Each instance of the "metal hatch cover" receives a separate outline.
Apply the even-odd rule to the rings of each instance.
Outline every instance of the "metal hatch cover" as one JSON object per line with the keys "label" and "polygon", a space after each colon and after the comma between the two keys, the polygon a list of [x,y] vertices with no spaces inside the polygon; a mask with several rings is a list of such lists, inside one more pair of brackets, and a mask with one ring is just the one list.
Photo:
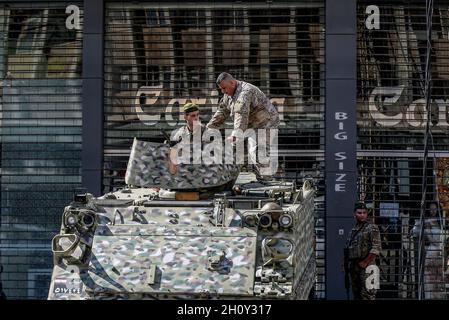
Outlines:
{"label": "metal hatch cover", "polygon": [[168,145],[151,142],[142,141],[135,138],[132,147],[125,177],[125,181],[127,185],[146,187],[155,187],[180,190],[222,186],[236,179],[240,171],[240,166],[233,164],[226,164],[222,158],[221,163],[212,163],[208,164],[201,162],[200,164],[186,163],[181,163],[176,166],[176,173],[171,173],[169,169],[170,159],[170,148]]}
{"label": "metal hatch cover", "polygon": [[95,236],[92,248],[92,256],[89,263],[88,274],[92,280],[90,288],[85,288],[94,293],[164,293],[171,294],[206,293],[222,295],[253,296],[256,250],[256,232],[248,229],[207,227],[209,228],[179,227],[134,226],[130,226],[110,227],[110,232]]}

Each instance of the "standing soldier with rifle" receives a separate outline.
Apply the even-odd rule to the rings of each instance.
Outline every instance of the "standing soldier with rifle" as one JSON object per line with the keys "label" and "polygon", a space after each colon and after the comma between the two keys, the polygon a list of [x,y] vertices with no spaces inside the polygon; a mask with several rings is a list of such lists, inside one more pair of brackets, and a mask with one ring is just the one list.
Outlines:
{"label": "standing soldier with rifle", "polygon": [[366,268],[371,265],[375,265],[375,259],[380,255],[381,247],[381,241],[379,229],[375,224],[367,221],[368,217],[368,212],[365,203],[356,203],[354,209],[354,213],[356,220],[356,224],[352,230],[345,247],[345,287],[349,290],[349,283],[348,270],[351,278],[353,295],[355,300],[375,300],[376,289],[367,288],[366,281],[367,277]]}

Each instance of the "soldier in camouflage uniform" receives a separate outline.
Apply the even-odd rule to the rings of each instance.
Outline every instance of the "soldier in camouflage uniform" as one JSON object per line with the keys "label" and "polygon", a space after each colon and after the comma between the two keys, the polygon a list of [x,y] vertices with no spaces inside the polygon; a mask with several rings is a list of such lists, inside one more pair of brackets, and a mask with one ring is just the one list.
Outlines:
{"label": "soldier in camouflage uniform", "polygon": [[351,232],[346,244],[349,257],[349,268],[354,299],[359,300],[375,300],[376,289],[367,289],[366,284],[366,280],[368,276],[365,269],[370,265],[375,265],[375,259],[379,256],[381,249],[381,242],[380,233],[378,227],[373,223],[367,222],[368,214],[366,206],[364,203],[355,203],[354,214],[357,222]]}
{"label": "soldier in camouflage uniform", "polygon": [[[207,125],[207,128],[218,129],[222,127],[225,121],[229,116],[233,117],[234,123],[234,129],[231,134],[226,140],[235,142],[238,136],[238,130],[244,132],[248,129],[254,129],[257,135],[257,129],[277,129],[279,125],[279,115],[277,110],[272,104],[266,95],[257,87],[249,83],[234,79],[230,74],[223,72],[218,77],[216,82],[224,95],[219,104],[218,110]],[[267,180],[274,172],[262,169],[267,168],[266,164],[262,165],[257,160],[257,148],[258,144],[257,140],[252,137],[248,137],[248,155],[254,165],[256,176],[259,180],[264,180],[263,174]],[[266,150],[265,154],[269,157],[270,147],[273,143],[274,136],[270,134],[270,130],[266,130],[267,138]]]}
{"label": "soldier in camouflage uniform", "polygon": [[[205,129],[205,125],[201,124],[199,114],[199,105],[192,103],[186,103],[183,107],[185,124],[184,126],[172,132],[170,139],[172,146],[179,145],[176,147],[172,148],[170,158],[172,162],[170,165],[170,171],[174,173],[176,171],[173,165],[177,165],[180,158],[183,152],[187,152],[189,153],[188,157],[184,157],[182,161],[186,161],[191,164],[194,163],[194,152],[199,152],[201,156],[201,139]],[[198,154],[196,154],[196,159],[202,159],[198,158]],[[196,134],[197,130],[201,131]]]}

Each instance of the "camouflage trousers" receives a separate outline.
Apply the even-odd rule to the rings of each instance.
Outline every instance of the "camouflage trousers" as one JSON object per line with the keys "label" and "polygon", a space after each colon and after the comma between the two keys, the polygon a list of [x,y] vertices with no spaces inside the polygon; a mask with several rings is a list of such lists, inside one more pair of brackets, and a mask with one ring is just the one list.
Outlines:
{"label": "camouflage trousers", "polygon": [[[257,180],[270,180],[277,171],[278,169],[278,136],[276,131],[278,127],[269,127],[265,129],[256,129],[257,137],[248,137],[248,157],[253,165],[253,170],[256,176]],[[264,130],[265,136],[261,135]]]}
{"label": "camouflage trousers", "polygon": [[377,289],[372,289],[368,290],[366,286],[366,280],[368,276],[365,269],[358,266],[358,262],[352,262],[351,260],[350,267],[351,282],[354,300],[375,300],[376,294]]}

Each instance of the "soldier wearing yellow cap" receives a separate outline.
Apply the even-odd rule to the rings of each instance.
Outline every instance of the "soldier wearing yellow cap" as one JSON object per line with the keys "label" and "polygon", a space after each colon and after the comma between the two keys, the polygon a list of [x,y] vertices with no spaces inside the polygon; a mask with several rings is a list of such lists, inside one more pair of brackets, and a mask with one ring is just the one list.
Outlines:
{"label": "soldier wearing yellow cap", "polygon": [[189,102],[190,103],[186,103],[183,107],[183,112],[187,115],[193,112],[198,111],[199,111],[199,106],[197,104]]}
{"label": "soldier wearing yellow cap", "polygon": [[201,128],[201,132],[205,131],[204,130],[205,126],[201,124],[199,113],[199,105],[190,102],[185,104],[182,108],[184,115],[184,119],[186,123],[184,126],[175,131],[175,132],[172,136],[171,140],[176,142],[180,142],[182,140],[188,140],[185,142],[189,143],[191,142],[193,133],[196,127]]}

